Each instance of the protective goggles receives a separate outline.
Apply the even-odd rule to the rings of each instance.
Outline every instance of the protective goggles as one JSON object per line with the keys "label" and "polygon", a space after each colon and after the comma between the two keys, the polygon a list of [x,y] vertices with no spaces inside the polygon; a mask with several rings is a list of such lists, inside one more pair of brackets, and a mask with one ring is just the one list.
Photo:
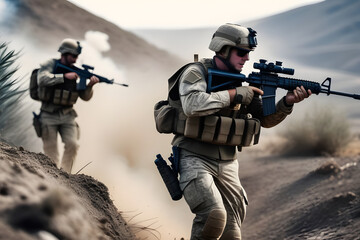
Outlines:
{"label": "protective goggles", "polygon": [[68,54],[70,55],[74,58],[78,58],[78,54],[74,54],[70,53]]}
{"label": "protective goggles", "polygon": [[245,49],[238,48],[234,48],[237,50],[237,56],[239,57],[243,57],[247,55],[250,51]]}

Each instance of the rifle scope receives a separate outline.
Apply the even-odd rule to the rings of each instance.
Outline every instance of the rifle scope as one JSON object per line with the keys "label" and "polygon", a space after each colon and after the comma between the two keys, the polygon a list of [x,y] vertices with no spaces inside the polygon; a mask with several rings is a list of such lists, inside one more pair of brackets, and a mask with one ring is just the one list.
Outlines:
{"label": "rifle scope", "polygon": [[271,62],[267,64],[267,60],[263,59],[259,59],[260,62],[258,63],[255,62],[253,66],[255,69],[259,69],[261,73],[281,73],[289,75],[293,75],[294,73],[294,69],[290,68],[286,68],[282,67],[282,62],[277,60],[275,64]]}

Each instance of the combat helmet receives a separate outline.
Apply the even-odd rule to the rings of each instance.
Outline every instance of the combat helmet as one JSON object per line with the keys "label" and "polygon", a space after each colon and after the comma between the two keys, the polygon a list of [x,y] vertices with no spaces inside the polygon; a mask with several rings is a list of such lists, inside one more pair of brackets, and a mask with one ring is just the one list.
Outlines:
{"label": "combat helmet", "polygon": [[218,52],[225,46],[235,47],[251,51],[255,48],[257,44],[256,35],[256,31],[250,28],[246,28],[237,24],[226,23],[228,24],[221,25],[216,31],[213,35],[212,39],[209,46],[209,49],[215,52]]}
{"label": "combat helmet", "polygon": [[81,52],[82,47],[80,46],[80,42],[73,39],[67,38],[62,41],[58,50],[61,54],[70,53],[75,55],[79,55]]}

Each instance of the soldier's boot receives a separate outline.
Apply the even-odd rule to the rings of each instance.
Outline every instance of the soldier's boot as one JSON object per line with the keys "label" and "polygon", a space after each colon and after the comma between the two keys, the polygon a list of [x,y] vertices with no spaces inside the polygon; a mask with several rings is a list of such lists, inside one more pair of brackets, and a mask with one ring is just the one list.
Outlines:
{"label": "soldier's boot", "polygon": [[222,234],[224,230],[226,223],[226,211],[222,209],[213,209],[209,214],[206,222],[203,229],[202,234],[202,239],[205,240],[218,240]]}

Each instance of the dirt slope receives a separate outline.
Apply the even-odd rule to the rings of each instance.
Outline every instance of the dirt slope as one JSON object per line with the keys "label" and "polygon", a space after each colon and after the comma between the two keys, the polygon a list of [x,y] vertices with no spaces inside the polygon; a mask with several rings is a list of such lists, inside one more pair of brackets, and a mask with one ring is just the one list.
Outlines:
{"label": "dirt slope", "polygon": [[249,198],[248,214],[243,227],[243,239],[267,240],[272,239],[341,239],[350,240],[359,239],[360,225],[360,168],[359,164],[360,156],[356,157],[344,157],[328,158],[324,157],[310,158],[304,158],[266,157],[253,159],[246,157],[240,157],[240,174],[242,183],[247,191]]}
{"label": "dirt slope", "polygon": [[[13,147],[0,141],[0,239],[8,240],[55,239],[82,240],[93,240],[101,239],[118,240],[135,239],[129,227],[119,213],[111,200],[106,186],[89,176],[81,174],[70,175],[56,168],[50,159],[42,154],[38,154],[27,151],[22,148]],[[52,236],[57,238],[48,238]]]}

